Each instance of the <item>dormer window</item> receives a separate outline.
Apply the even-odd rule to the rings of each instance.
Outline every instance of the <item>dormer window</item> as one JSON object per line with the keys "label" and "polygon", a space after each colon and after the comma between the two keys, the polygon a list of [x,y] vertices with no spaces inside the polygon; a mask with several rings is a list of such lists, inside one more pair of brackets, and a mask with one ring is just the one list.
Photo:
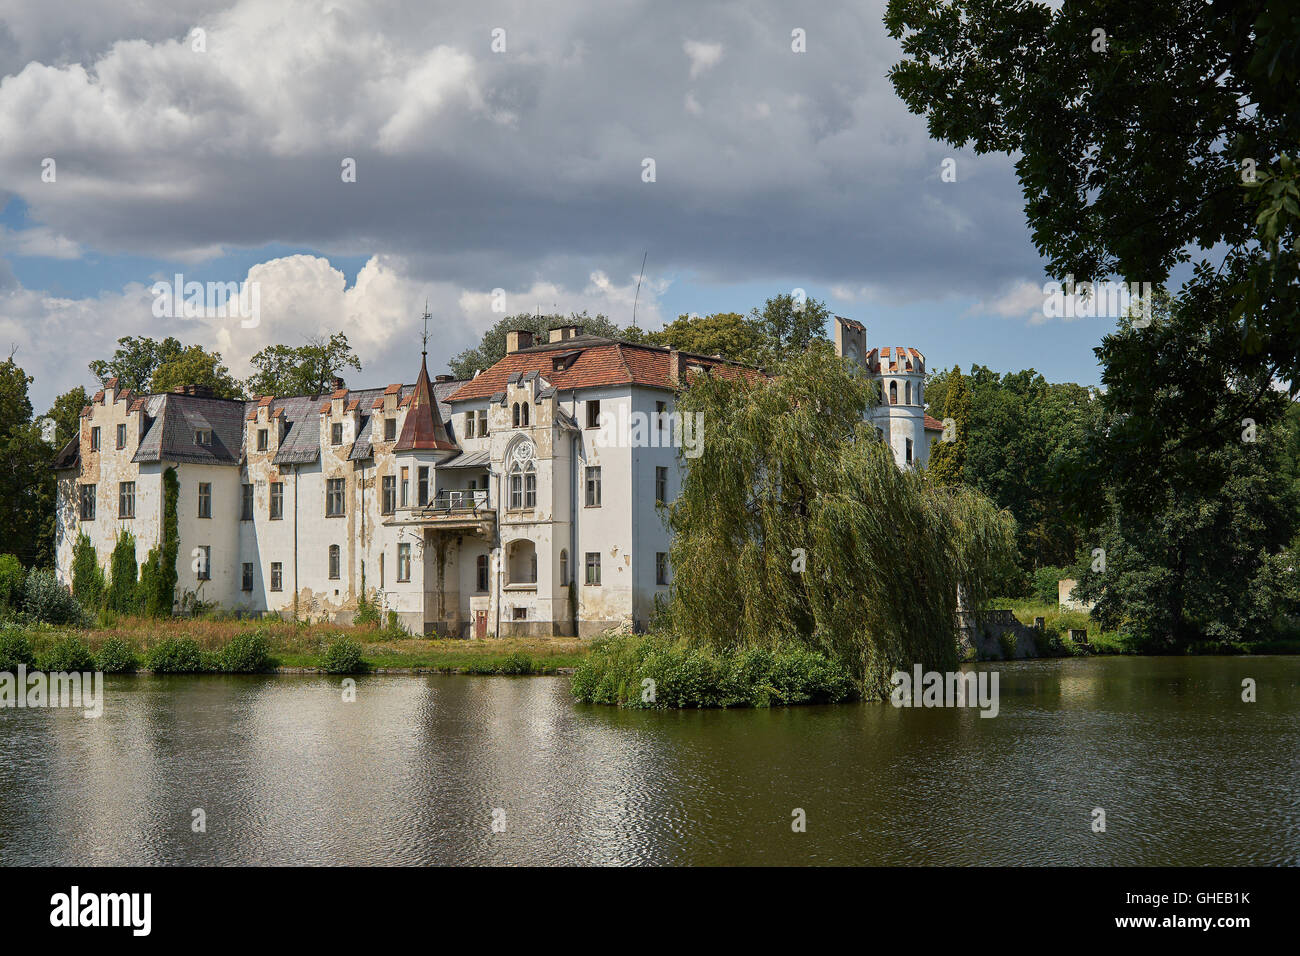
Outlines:
{"label": "dormer window", "polygon": [[195,435],[194,442],[196,446],[210,447],[212,444],[212,431],[209,427],[205,429],[195,429]]}

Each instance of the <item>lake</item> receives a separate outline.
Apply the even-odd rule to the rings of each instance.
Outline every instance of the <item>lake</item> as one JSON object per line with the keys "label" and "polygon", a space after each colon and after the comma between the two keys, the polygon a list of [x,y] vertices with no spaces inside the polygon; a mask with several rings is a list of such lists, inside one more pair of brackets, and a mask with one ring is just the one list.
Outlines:
{"label": "lake", "polygon": [[[339,677],[109,677],[101,719],[68,710],[0,710],[0,864],[992,864],[1169,865],[1300,863],[1300,658],[1128,658],[988,663],[1000,673],[1000,713],[990,720],[974,709],[900,709],[877,703],[767,710],[634,712],[573,704],[565,677],[358,677],[355,703],[343,702]],[[1241,701],[1243,677],[1256,680],[1258,703]],[[1106,833],[1093,833],[1093,808],[1105,810]],[[794,809],[804,810],[807,832],[791,832]],[[206,833],[191,830],[196,808],[206,815]]]}

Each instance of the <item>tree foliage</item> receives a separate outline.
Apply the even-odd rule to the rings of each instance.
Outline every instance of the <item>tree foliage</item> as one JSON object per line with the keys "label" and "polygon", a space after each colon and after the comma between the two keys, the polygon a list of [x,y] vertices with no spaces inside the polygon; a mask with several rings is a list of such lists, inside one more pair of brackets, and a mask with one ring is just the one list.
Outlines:
{"label": "tree foliage", "polygon": [[170,616],[173,611],[178,573],[176,564],[179,551],[178,510],[179,483],[175,469],[170,467],[163,472],[163,508],[162,539],[159,545],[151,549],[141,569],[140,584],[140,603],[142,612],[153,617]]}
{"label": "tree foliage", "polygon": [[72,594],[82,606],[89,609],[98,608],[105,592],[105,578],[104,573],[98,562],[96,551],[90,539],[85,533],[80,532],[74,544],[72,559]]}
{"label": "tree foliage", "polygon": [[965,378],[958,365],[946,375],[944,381],[944,400],[940,417],[945,423],[944,439],[949,436],[949,425],[951,425],[951,440],[939,440],[932,445],[927,466],[930,478],[937,483],[945,485],[961,483],[964,479],[966,454],[970,421],[970,395]]}
{"label": "tree foliage", "polygon": [[133,534],[125,529],[121,529],[111,556],[107,606],[112,610],[124,614],[130,614],[138,610],[140,595],[137,578],[136,543]]}
{"label": "tree foliage", "polygon": [[1284,463],[1292,436],[1285,419],[1288,403],[1265,371],[1241,360],[1240,340],[1229,317],[1235,296],[1229,279],[1202,265],[1179,298],[1160,301],[1151,326],[1137,329],[1126,323],[1095,350],[1104,365],[1102,415],[1095,437],[1096,455],[1090,478],[1108,489],[1106,519],[1096,546],[1103,549],[1104,564],[1085,552],[1077,596],[1098,602],[1093,615],[1107,627],[1120,627],[1154,650],[1178,650],[1199,639],[1235,641],[1267,631],[1296,575],[1291,570],[1288,585],[1278,563],[1300,524],[1296,487]]}
{"label": "tree foliage", "polygon": [[741,361],[753,359],[757,337],[753,323],[740,313],[727,312],[701,316],[680,316],[661,330],[649,333],[647,337],[651,344],[666,346],[682,351],[705,355],[721,355],[725,358]]}
{"label": "tree foliage", "polygon": [[1300,269],[1294,242],[1300,227],[1300,172],[1294,162],[1300,131],[1300,34],[1293,5],[1273,0],[1189,3],[1184,0],[1085,0],[1057,6],[1027,2],[890,0],[885,20],[890,35],[901,41],[904,57],[888,75],[909,110],[926,115],[931,135],[955,146],[1017,155],[1016,167],[1035,244],[1058,279],[1101,280],[1111,275],[1162,286],[1177,263],[1191,260],[1190,247],[1227,252],[1218,262],[1232,292],[1229,316],[1236,328],[1239,351],[1266,371],[1294,384],[1300,381]]}
{"label": "tree foliage", "polygon": [[975,606],[987,598],[991,583],[1012,558],[1013,522],[979,494],[963,487],[937,488],[916,472],[900,470],[861,418],[875,395],[875,385],[822,345],[788,361],[775,379],[756,382],[718,377],[695,377],[681,397],[679,411],[704,415],[703,454],[689,462],[680,496],[669,508],[674,583],[665,621],[680,635],[718,651],[795,644],[826,652],[847,666],[868,693],[880,693],[891,670],[917,663],[942,669],[956,664],[956,585],[961,581]]}
{"label": "tree foliage", "polygon": [[[601,313],[591,317],[585,312],[566,316],[558,314],[536,314],[522,313],[503,317],[485,333],[479,346],[462,351],[449,361],[451,372],[459,379],[471,378],[477,372],[485,370],[506,356],[507,334],[513,331],[527,331],[532,333],[536,344],[548,342],[550,329],[573,325],[582,325],[586,335],[614,338],[625,338],[625,331]],[[636,330],[643,338],[646,334]]]}
{"label": "tree foliage", "polygon": [[158,368],[182,355],[185,348],[177,338],[169,336],[160,341],[144,336],[127,336],[118,339],[113,357],[108,360],[96,360],[89,363],[89,369],[102,386],[115,376],[118,380],[118,389],[140,393],[151,392],[154,375]]}
{"label": "tree foliage", "polygon": [[362,366],[344,333],[336,332],[326,337],[311,338],[305,345],[294,347],[277,344],[262,349],[251,358],[250,363],[256,371],[246,382],[246,389],[249,396],[321,395],[334,390],[334,381],[348,369],[360,371]]}

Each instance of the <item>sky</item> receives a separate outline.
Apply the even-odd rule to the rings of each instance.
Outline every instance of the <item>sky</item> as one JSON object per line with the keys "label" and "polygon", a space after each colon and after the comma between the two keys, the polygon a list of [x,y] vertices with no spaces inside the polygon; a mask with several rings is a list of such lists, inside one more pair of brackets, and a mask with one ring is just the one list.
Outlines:
{"label": "sky", "polygon": [[[604,313],[652,329],[682,314],[751,310],[771,295],[799,290],[867,326],[868,346],[912,346],[925,354],[930,369],[979,363],[1000,371],[1036,368],[1051,381],[1099,382],[1094,348],[1115,319],[1043,317],[1044,262],[1032,246],[1011,158],[957,150],[928,138],[924,118],[907,113],[885,76],[901,52],[882,26],[883,2],[672,2],[644,0],[443,3],[382,0],[136,0],[132,2],[0,0],[0,343],[30,375],[37,413],[70,386],[95,386],[86,363],[110,356],[119,336],[171,336],[218,351],[237,378],[250,374],[249,358],[264,346],[344,331],[364,366],[348,380],[356,388],[415,379],[424,306],[430,308],[430,373],[478,339],[506,310]],[[255,282],[259,317],[157,315],[155,281]]]}

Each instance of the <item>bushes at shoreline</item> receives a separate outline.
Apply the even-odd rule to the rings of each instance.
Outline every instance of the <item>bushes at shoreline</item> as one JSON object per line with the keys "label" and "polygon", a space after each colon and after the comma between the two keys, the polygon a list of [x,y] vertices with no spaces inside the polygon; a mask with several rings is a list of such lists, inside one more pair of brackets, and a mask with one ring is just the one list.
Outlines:
{"label": "bushes at shoreline", "polygon": [[824,653],[802,648],[752,648],[719,655],[653,634],[609,637],[595,642],[589,656],[576,667],[571,690],[578,701],[641,709],[763,707],[815,703],[833,703],[857,699],[859,691],[847,669]]}

